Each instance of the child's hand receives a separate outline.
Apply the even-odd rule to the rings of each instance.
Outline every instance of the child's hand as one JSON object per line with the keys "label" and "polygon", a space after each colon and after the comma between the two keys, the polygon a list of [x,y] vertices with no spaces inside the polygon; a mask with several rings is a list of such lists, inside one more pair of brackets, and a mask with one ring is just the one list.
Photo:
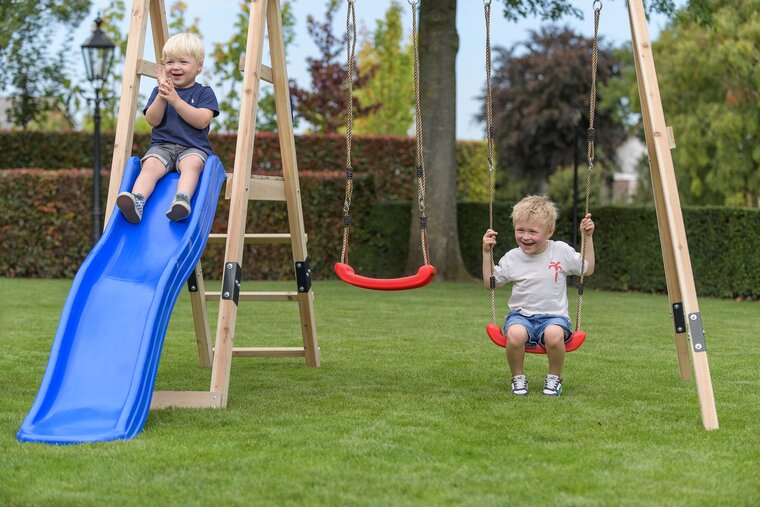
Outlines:
{"label": "child's hand", "polygon": [[483,237],[483,254],[489,254],[496,243],[496,237],[498,233],[492,229],[488,229]]}
{"label": "child's hand", "polygon": [[595,225],[589,212],[582,220],[580,224],[580,229],[582,233],[588,236],[592,236],[595,229]]}
{"label": "child's hand", "polygon": [[164,98],[169,104],[175,104],[177,100],[180,100],[173,83],[171,79],[164,73],[164,80],[160,81],[158,93],[160,97]]}

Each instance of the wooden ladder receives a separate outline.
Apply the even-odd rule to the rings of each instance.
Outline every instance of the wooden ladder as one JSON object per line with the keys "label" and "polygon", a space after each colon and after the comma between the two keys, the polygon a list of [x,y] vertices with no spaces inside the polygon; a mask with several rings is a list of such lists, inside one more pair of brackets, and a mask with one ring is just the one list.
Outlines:
{"label": "wooden ladder", "polygon": [[[213,367],[209,391],[154,391],[151,407],[222,408],[227,405],[232,357],[304,357],[307,365],[318,368],[320,361],[304,223],[301,203],[280,6],[279,0],[251,0],[246,57],[240,61],[244,72],[234,170],[228,178],[224,197],[231,199],[227,234],[210,234],[208,242],[226,242],[222,287],[220,291],[206,291],[200,262],[188,281],[200,364]],[[168,28],[164,0],[133,0],[129,33],[105,220],[106,224],[114,207],[125,165],[133,145],[135,113],[138,107],[141,76],[157,77],[157,64],[143,59],[148,17],[151,21],[156,61],[160,61],[162,47],[168,38]],[[239,301],[294,301],[299,307],[303,347],[233,347]],[[291,244],[296,277],[296,290],[285,292],[240,292],[244,243],[259,244]],[[282,165],[282,177],[252,175],[257,107],[261,80],[271,83],[274,89]],[[278,234],[246,234],[246,220],[249,200],[282,201],[286,203],[290,233]],[[206,300],[220,300],[215,344],[213,348]],[[262,64],[265,33],[268,33],[271,67]]]}

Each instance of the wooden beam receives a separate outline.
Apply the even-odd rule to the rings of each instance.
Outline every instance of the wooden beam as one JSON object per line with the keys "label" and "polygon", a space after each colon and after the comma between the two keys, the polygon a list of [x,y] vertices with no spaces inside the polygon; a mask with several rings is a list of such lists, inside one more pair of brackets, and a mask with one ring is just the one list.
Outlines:
{"label": "wooden beam", "polygon": [[158,409],[163,409],[171,407],[184,408],[221,408],[221,393],[217,392],[201,391],[154,391],[150,407],[151,410]]}
{"label": "wooden beam", "polygon": [[127,48],[125,58],[125,64],[119,103],[119,114],[117,120],[108,192],[107,203],[104,212],[103,227],[108,224],[124,174],[126,162],[131,155],[134,132],[135,113],[139,96],[140,78],[138,71],[138,62],[142,57],[144,51],[147,28],[147,16],[150,0],[133,0],[131,12],[130,26],[127,38]]}
{"label": "wooden beam", "polygon": [[[235,161],[232,184],[232,191],[228,224],[228,234],[225,251],[225,264],[230,263],[240,266],[242,261],[250,179],[255,138],[257,105],[259,96],[259,82],[261,70],[267,6],[269,0],[251,0],[246,50],[246,60],[242,87]],[[212,377],[210,391],[222,393],[221,406],[226,407],[229,384],[232,353],[237,313],[237,304],[228,298],[220,300]]]}
{"label": "wooden beam", "polygon": [[[296,232],[305,230],[302,208],[292,116],[284,43],[284,37],[279,0],[269,0],[272,6],[268,13],[268,29],[273,81],[283,175],[288,211],[289,230],[293,233],[292,250],[294,264],[306,261],[308,257],[305,235]],[[307,293],[299,293],[299,305],[302,335],[306,354],[306,364],[317,368],[320,363],[320,352],[318,347],[315,316],[313,306],[313,294],[310,289]]]}
{"label": "wooden beam", "polygon": [[[677,284],[683,304],[691,345],[690,349],[703,425],[708,430],[718,429],[718,421],[699,308],[675,175],[654,62],[642,0],[629,0],[628,5],[640,97],[644,119],[650,162],[658,217],[663,245],[663,254],[666,269],[674,270],[676,283],[672,283],[672,273],[669,290]],[[667,233],[663,234],[663,224]],[[665,239],[670,244],[666,248]]]}

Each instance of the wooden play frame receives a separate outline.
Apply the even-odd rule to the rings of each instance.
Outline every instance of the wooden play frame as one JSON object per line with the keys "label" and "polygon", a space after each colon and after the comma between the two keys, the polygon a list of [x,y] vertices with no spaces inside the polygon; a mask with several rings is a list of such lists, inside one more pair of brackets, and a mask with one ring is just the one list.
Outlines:
{"label": "wooden play frame", "polygon": [[[210,234],[209,241],[226,241],[223,289],[216,292],[205,291],[200,261],[188,283],[200,364],[212,368],[210,389],[206,391],[155,391],[151,405],[152,409],[171,407],[196,408],[222,408],[227,407],[232,357],[304,357],[307,366],[318,367],[320,362],[305,233],[299,185],[280,5],[279,0],[251,0],[246,55],[241,61],[243,78],[234,171],[228,175],[225,197],[231,199],[227,234]],[[160,62],[162,49],[169,35],[164,0],[133,0],[109,187],[105,223],[113,210],[127,159],[131,156],[141,76],[157,77],[157,64],[143,59],[148,17],[150,18],[156,62]],[[233,347],[239,301],[294,301],[299,306],[303,347]],[[242,254],[244,243],[261,244],[291,243],[298,289],[291,292],[240,292]],[[283,173],[281,177],[252,176],[257,107],[261,80],[272,83],[274,90]],[[272,234],[246,234],[246,219],[249,200],[285,201],[287,206],[290,233]],[[206,300],[220,300],[216,339],[213,348],[206,304]],[[268,33],[271,67],[262,64],[264,33]]]}
{"label": "wooden play frame", "polygon": [[[279,0],[252,0],[246,54],[242,68],[244,75],[234,172],[226,193],[231,199],[225,255],[225,281],[221,292],[205,292],[200,262],[189,284],[200,363],[213,368],[210,391],[155,392],[151,407],[223,408],[227,405],[232,357],[304,357],[307,365],[318,368],[320,360],[310,283],[301,283],[310,276],[300,195]],[[666,126],[642,0],[628,0],[632,41],[658,225],[681,379],[691,379],[690,352],[703,426],[708,430],[718,429],[718,421],[701,320],[671,153],[675,145],[672,130]],[[130,27],[106,210],[105,224],[113,209],[126,162],[131,153],[141,75],[156,78],[156,64],[142,59],[149,14],[157,62],[168,35],[167,19],[163,0],[133,0]],[[235,336],[238,301],[297,301],[299,306],[304,347],[272,347],[234,348],[233,341]],[[244,242],[255,243],[291,243],[296,271],[300,269],[299,290],[291,292],[243,292],[237,297],[227,297],[223,287],[237,287]],[[274,88],[283,171],[281,178],[251,176],[260,80],[272,83]],[[245,233],[248,199],[283,200],[287,203],[290,234],[249,234]],[[205,301],[218,298],[220,303],[215,346],[211,346],[210,329]],[[262,64],[265,28],[268,28],[271,68]],[[209,241],[224,240],[224,235],[212,235]],[[237,277],[227,278],[227,271],[238,271]]]}

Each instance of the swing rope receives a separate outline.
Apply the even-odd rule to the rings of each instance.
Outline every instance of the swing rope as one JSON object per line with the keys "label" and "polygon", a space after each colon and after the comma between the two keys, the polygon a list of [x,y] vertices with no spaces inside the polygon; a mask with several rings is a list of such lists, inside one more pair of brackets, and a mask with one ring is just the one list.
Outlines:
{"label": "swing rope", "polygon": [[[595,157],[595,148],[596,132],[594,126],[597,91],[598,42],[598,34],[600,15],[602,7],[602,0],[594,0],[593,4],[594,16],[594,33],[592,49],[592,61],[591,86],[589,104],[589,126],[587,132],[587,156],[588,168],[586,176],[584,217],[589,213],[590,201],[590,194],[591,178],[594,167]],[[583,294],[585,265],[586,261],[586,244],[587,234],[585,230],[581,242],[581,272],[578,285],[578,302],[576,318],[576,331],[580,330],[582,316]]]}
{"label": "swing rope", "polygon": [[346,82],[347,115],[346,126],[346,177],[345,196],[343,206],[343,237],[340,262],[335,264],[334,269],[339,278],[346,282],[359,287],[380,290],[402,290],[420,287],[429,283],[435,276],[437,270],[430,264],[429,243],[427,233],[427,217],[425,207],[425,180],[420,89],[417,13],[418,0],[407,0],[412,9],[413,34],[415,109],[415,158],[417,181],[417,195],[419,215],[421,248],[424,262],[416,275],[393,279],[376,279],[357,275],[348,263],[349,230],[351,221],[350,212],[353,190],[353,176],[352,145],[354,112],[353,93],[353,82],[356,71],[356,47],[357,35],[355,5],[355,0],[348,0],[348,6],[346,24],[347,65]]}
{"label": "swing rope", "polygon": [[[489,229],[493,229],[494,176],[495,172],[494,157],[494,135],[492,101],[492,79],[490,29],[491,0],[484,0],[484,8],[486,31],[486,119],[487,154],[489,170]],[[598,34],[600,15],[602,4],[602,0],[593,0],[594,18],[594,33],[592,49],[592,79],[589,106],[589,126],[587,132],[587,154],[588,168],[586,176],[584,217],[589,213],[590,199],[591,178],[594,166],[596,132],[594,128],[597,88],[596,84],[598,61]],[[587,234],[585,230],[581,242],[581,271],[578,287],[578,304],[576,318],[575,331],[572,338],[566,344],[566,352],[577,349],[585,340],[585,333],[581,330],[583,295],[584,269],[586,262],[586,240]],[[506,339],[500,327],[496,324],[495,279],[494,271],[495,269],[493,247],[490,251],[491,274],[489,284],[492,320],[487,329],[490,338],[499,346],[506,346]],[[526,349],[526,352],[539,353],[546,353],[542,346],[532,349]]]}

